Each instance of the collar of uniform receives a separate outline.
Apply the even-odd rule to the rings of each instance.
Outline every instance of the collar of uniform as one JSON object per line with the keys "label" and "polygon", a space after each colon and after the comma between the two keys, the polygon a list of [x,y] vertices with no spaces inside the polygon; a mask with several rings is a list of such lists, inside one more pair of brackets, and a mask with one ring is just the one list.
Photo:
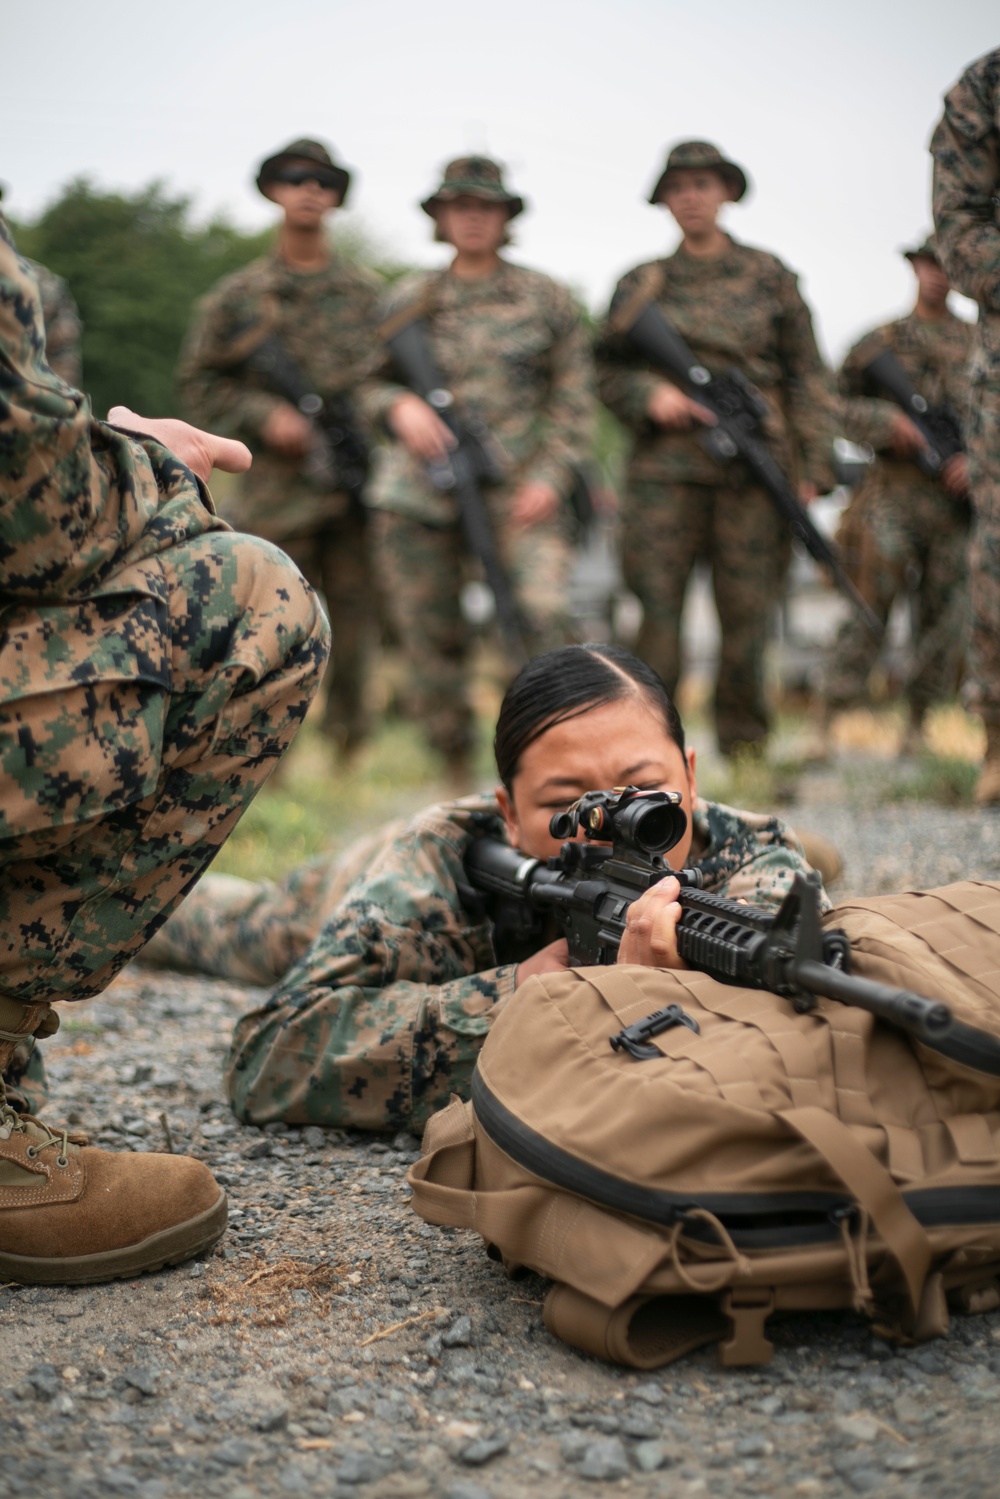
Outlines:
{"label": "collar of uniform", "polygon": [[453,296],[463,299],[474,298],[478,292],[494,294],[498,288],[502,288],[510,278],[513,266],[501,256],[499,266],[487,276],[469,279],[455,276],[449,266],[442,277],[442,284]]}
{"label": "collar of uniform", "polygon": [[349,269],[347,264],[334,250],[330,250],[325,264],[313,270],[297,269],[284,260],[275,249],[269,257],[270,279],[275,289],[285,286],[298,286],[326,281],[333,288],[338,288],[346,284],[349,279]]}
{"label": "collar of uniform", "polygon": [[720,269],[731,270],[738,262],[742,245],[730,235],[725,233],[726,246],[719,255],[704,257],[691,255],[684,247],[682,242],[667,260],[672,270],[692,279],[709,278]]}

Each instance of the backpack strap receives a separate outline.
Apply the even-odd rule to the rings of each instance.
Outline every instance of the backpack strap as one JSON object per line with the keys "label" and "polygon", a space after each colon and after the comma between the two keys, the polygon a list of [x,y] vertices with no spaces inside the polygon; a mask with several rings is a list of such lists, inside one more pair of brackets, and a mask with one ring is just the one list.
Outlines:
{"label": "backpack strap", "polygon": [[847,1126],[832,1114],[820,1108],[800,1108],[780,1112],[777,1116],[812,1146],[869,1216],[881,1238],[897,1262],[903,1275],[914,1320],[919,1316],[924,1287],[931,1266],[932,1248],[926,1233],[912,1213],[889,1174]]}

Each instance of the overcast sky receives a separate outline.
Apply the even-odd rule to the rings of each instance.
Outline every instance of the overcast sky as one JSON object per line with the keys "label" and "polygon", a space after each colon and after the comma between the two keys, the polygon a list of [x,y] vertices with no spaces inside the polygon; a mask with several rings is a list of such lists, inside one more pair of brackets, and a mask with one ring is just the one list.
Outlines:
{"label": "overcast sky", "polygon": [[397,259],[435,265],[443,260],[416,202],[432,188],[443,161],[472,149],[498,156],[531,209],[518,223],[514,257],[571,282],[595,309],[603,308],[621,271],[674,245],[672,220],[645,202],[670,142],[707,137],[747,168],[754,185],[748,201],[727,211],[735,236],[776,252],[801,275],[826,354],[837,358],[864,328],[906,308],[912,280],[897,251],[929,228],[930,136],[944,92],[972,59],[1000,44],[998,0],[708,0],[505,0],[492,6],[446,0],[285,0],[178,0],[165,4],[48,0],[4,9],[5,77],[0,102],[0,173],[11,214],[30,219],[71,177],[86,174],[102,187],[133,189],[156,177],[194,198],[200,215],[221,210],[245,227],[266,225],[274,212],[252,186],[258,160],[303,133],[324,139],[355,173],[347,217],[357,221]]}

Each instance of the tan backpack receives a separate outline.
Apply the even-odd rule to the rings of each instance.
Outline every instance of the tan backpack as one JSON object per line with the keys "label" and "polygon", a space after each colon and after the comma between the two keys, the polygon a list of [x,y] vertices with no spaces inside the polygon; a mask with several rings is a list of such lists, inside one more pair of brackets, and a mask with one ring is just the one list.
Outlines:
{"label": "tan backpack", "polygon": [[[853,1307],[866,1313],[883,1335],[914,1342],[942,1334],[951,1309],[985,1311],[1000,1303],[1000,885],[968,882],[929,892],[850,902],[825,918],[852,939],[852,972],[947,1002],[965,1039],[948,1057],[856,1008],[825,999],[808,1015],[767,991],[729,987],[702,974],[630,966],[589,968],[531,980],[519,989],[487,1037],[473,1080],[471,1104],[456,1100],[427,1124],[423,1157],[410,1170],[414,1209],[429,1222],[476,1229],[511,1272],[524,1265],[554,1280],[543,1312],[549,1331],[589,1353],[641,1368],[654,1368],[714,1340],[723,1364],[756,1364],[770,1358],[766,1322],[773,1312]],[[656,1035],[644,1060],[610,1046],[612,1035],[670,1003],[682,1008],[683,1021]],[[977,1050],[966,1027],[985,1033]]]}

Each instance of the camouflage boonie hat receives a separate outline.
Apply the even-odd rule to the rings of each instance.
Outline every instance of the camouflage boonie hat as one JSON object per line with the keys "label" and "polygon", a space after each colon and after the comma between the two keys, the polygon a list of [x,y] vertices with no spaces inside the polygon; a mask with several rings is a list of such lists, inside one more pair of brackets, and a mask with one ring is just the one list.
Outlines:
{"label": "camouflage boonie hat", "polygon": [[294,141],[262,162],[256,178],[256,185],[263,196],[271,198],[266,186],[283,168],[293,162],[312,163],[327,168],[336,177],[335,190],[339,190],[341,206],[345,202],[350,182],[350,173],[342,166],[334,161],[326,147],[314,140],[306,138]]}
{"label": "camouflage boonie hat", "polygon": [[421,203],[422,210],[434,217],[435,207],[463,196],[477,197],[489,202],[507,204],[509,219],[523,212],[525,205],[521,197],[508,191],[503,182],[501,167],[494,161],[481,155],[455,159],[446,166],[441,184],[434,194]]}
{"label": "camouflage boonie hat", "polygon": [[900,253],[911,263],[917,259],[927,259],[940,266],[941,264],[933,234],[927,237],[923,242],[911,248],[903,249]]}
{"label": "camouflage boonie hat", "polygon": [[673,170],[686,169],[692,170],[709,169],[716,171],[722,178],[729,190],[731,201],[741,201],[748,188],[748,178],[743,169],[733,162],[726,159],[715,145],[702,141],[689,141],[677,144],[670,151],[664,168],[648,200],[652,204],[659,203],[669,175]]}

